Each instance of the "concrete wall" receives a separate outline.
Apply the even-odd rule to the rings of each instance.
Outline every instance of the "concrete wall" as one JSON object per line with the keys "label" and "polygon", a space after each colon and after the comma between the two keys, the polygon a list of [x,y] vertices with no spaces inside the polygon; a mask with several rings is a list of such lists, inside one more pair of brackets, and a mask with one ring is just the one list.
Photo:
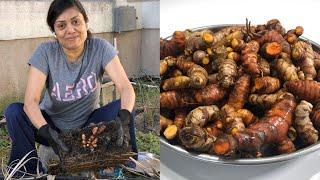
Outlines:
{"label": "concrete wall", "polygon": [[142,71],[148,74],[153,75],[159,76],[159,72],[160,46],[159,42],[160,30],[158,29],[145,29],[142,31],[141,54],[141,71]]}
{"label": "concrete wall", "polygon": [[[51,2],[51,0],[0,0],[0,40],[6,40],[53,36],[46,23],[46,15]],[[137,29],[159,29],[160,25],[160,4],[158,0],[137,2],[128,2],[125,0],[88,0],[86,1],[81,1],[88,15],[89,20],[88,24],[93,33],[112,32],[113,18],[113,7],[122,6],[133,6],[136,8],[137,16]]]}
{"label": "concrete wall", "polygon": [[124,33],[117,34],[115,33],[105,33],[95,34],[96,37],[99,37],[107,39],[110,38],[110,34],[112,39],[108,40],[112,43],[113,42],[113,38],[115,37],[117,38],[116,43],[117,41],[117,48],[119,52],[119,57],[124,68],[128,76],[131,77],[137,75],[139,75],[139,71],[141,66],[141,59],[140,61],[141,56],[140,52],[141,42],[141,30],[135,30],[137,31],[132,31]]}
{"label": "concrete wall", "polygon": [[[46,23],[46,17],[51,1],[31,1],[22,0],[10,1],[5,0],[0,2],[0,40],[4,40],[19,39],[27,38],[44,37],[52,36],[52,34],[48,27]],[[111,32],[112,30],[113,17],[112,14],[113,3],[109,1],[98,1],[94,2],[90,1],[83,1],[82,3],[88,15],[89,21],[88,25],[91,30],[95,33],[106,32]]]}
{"label": "concrete wall", "polygon": [[0,78],[1,76],[0,83],[0,111],[9,103],[17,100],[22,101],[24,97],[23,98],[23,94],[25,90],[27,79],[27,61],[36,48],[40,43],[51,39],[47,38],[35,38],[33,39],[27,39],[4,41],[0,41]]}

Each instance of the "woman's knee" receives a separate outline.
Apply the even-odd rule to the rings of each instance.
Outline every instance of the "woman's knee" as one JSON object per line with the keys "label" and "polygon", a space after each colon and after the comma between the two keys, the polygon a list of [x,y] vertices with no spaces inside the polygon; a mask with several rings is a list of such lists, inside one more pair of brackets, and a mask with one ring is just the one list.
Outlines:
{"label": "woman's knee", "polygon": [[5,116],[7,122],[7,126],[9,131],[14,129],[17,128],[18,124],[21,123],[20,119],[23,118],[24,120],[24,115],[23,104],[21,103],[13,103],[8,106],[7,107],[4,112],[4,116]]}
{"label": "woman's knee", "polygon": [[10,120],[11,118],[9,117],[16,117],[16,116],[21,114],[24,113],[23,106],[24,106],[23,103],[15,102],[17,103],[13,103],[9,105],[8,105],[4,112],[4,116],[6,117],[6,120]]}
{"label": "woman's knee", "polygon": [[119,99],[114,101],[113,101],[107,104],[106,107],[107,108],[109,108],[119,111],[121,107],[121,100]]}

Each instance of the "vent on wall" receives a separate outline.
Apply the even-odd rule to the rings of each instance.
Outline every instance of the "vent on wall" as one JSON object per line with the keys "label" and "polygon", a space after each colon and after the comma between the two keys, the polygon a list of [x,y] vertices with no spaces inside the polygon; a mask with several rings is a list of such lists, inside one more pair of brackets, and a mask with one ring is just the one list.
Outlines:
{"label": "vent on wall", "polygon": [[135,30],[137,25],[136,20],[136,10],[134,7],[128,6],[119,6],[121,7],[114,8],[114,16],[113,31],[115,32],[119,32]]}

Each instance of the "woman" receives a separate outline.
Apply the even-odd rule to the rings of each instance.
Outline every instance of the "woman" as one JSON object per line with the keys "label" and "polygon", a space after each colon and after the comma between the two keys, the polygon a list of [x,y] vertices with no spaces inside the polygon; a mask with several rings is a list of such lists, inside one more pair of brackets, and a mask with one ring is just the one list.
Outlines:
{"label": "woman", "polygon": [[[96,38],[92,38],[87,26],[88,18],[82,4],[77,0],[54,0],[50,6],[47,17],[47,23],[56,37],[56,41],[46,42],[40,45],[32,56],[29,61],[30,68],[24,103],[14,103],[8,106],[5,112],[9,134],[12,140],[12,148],[9,163],[21,158],[29,152],[35,149],[35,141],[45,145],[51,145],[57,154],[58,149],[69,151],[68,147],[61,141],[57,137],[57,133],[86,126],[90,123],[98,123],[104,121],[116,120],[129,123],[130,139],[133,152],[137,152],[135,137],[133,117],[132,112],[135,100],[135,96],[133,88],[128,79],[118,57],[115,49],[105,40]],[[121,96],[121,100],[115,101],[103,107],[98,108],[101,81],[104,72],[106,72],[114,83]],[[27,162],[26,168],[29,173],[36,173],[37,160]],[[45,92],[43,100],[40,102],[41,92],[45,86]],[[34,150],[31,156],[36,157],[37,153]]]}

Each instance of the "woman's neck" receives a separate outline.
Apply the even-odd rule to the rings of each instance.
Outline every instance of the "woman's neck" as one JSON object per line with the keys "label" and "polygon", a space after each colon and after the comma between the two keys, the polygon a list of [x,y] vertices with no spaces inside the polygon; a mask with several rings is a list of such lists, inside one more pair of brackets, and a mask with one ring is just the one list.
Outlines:
{"label": "woman's neck", "polygon": [[72,49],[72,50],[64,48],[65,47],[62,47],[64,52],[65,53],[67,57],[70,62],[74,62],[77,61],[82,54],[84,50],[85,45],[83,43],[83,45],[76,49]]}

